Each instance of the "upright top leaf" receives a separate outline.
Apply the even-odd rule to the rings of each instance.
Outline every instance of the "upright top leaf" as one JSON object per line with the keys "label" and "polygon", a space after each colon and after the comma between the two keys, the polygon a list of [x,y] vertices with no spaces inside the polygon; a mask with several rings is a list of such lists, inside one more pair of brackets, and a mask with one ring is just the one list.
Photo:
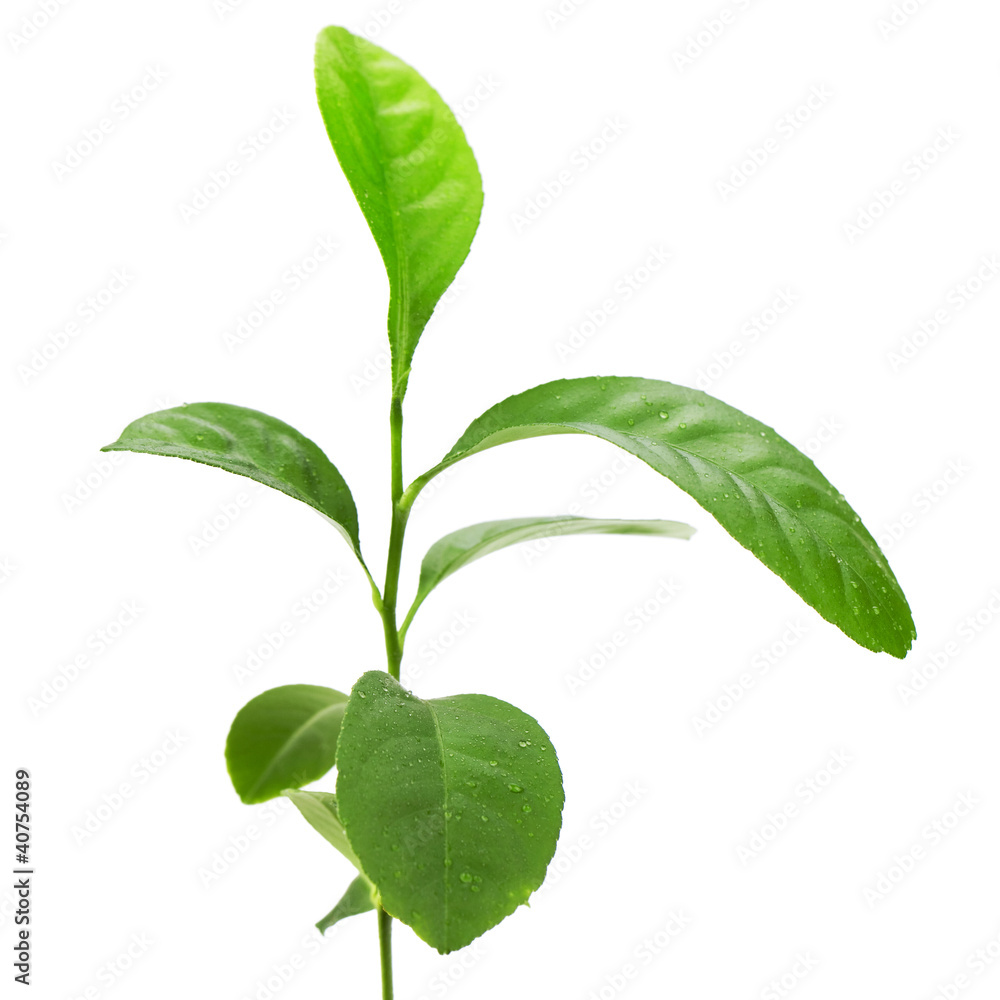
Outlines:
{"label": "upright top leaf", "polygon": [[393,395],[400,398],[404,395],[414,349],[436,304],[453,280],[467,255],[479,221],[483,198],[480,174],[461,127],[436,91],[409,65],[380,48],[340,27],[328,27],[317,36],[316,77],[319,104],[332,145],[382,255],[390,283],[388,330],[392,356]]}

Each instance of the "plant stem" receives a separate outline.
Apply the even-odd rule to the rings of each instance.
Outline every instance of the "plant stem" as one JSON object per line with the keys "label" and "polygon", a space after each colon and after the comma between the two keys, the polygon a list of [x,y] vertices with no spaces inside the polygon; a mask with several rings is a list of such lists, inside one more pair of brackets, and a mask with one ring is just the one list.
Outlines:
{"label": "plant stem", "polygon": [[382,992],[383,1000],[393,1000],[391,941],[392,917],[379,905],[378,910],[378,920],[382,981]]}
{"label": "plant stem", "polygon": [[400,502],[403,494],[402,445],[402,401],[394,397],[390,411],[392,495],[392,518],[385,584],[383,589],[381,614],[384,628],[388,671],[395,679],[399,678],[402,650],[402,646],[396,620],[396,607],[403,540],[410,507]]}
{"label": "plant stem", "polygon": [[[410,508],[409,503],[403,502],[402,434],[403,415],[401,398],[393,396],[390,413],[391,449],[391,484],[392,518],[385,581],[379,609],[384,629],[388,674],[399,680],[402,655],[402,642],[396,619],[396,610],[403,541]],[[379,905],[378,920],[383,1000],[393,1000],[391,939],[392,917]]]}

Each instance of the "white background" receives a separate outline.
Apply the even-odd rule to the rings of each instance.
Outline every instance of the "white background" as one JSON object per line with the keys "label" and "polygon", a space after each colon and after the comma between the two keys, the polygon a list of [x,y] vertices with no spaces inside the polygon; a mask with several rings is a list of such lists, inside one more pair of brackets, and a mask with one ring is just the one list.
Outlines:
{"label": "white background", "polygon": [[[35,995],[48,998],[375,998],[378,994],[375,917],[354,917],[318,944],[310,928],[347,886],[351,868],[287,807],[242,807],[228,783],[221,751],[232,714],[262,689],[300,681],[344,688],[381,661],[381,631],[361,575],[340,537],[303,505],[212,469],[133,455],[110,467],[97,450],[139,414],[187,401],[220,400],[272,412],[322,444],[353,487],[369,562],[381,566],[387,534],[386,281],[378,254],[330,148],[313,98],[312,39],[329,22],[362,29],[421,70],[461,114],[484,177],[486,208],[471,257],[419,347],[407,401],[407,477],[435,463],[474,416],[502,397],[549,379],[607,372],[702,384],[809,451],[881,540],[912,605],[920,639],[905,662],[864,651],[818,617],[673,485],[594,439],[545,438],[489,451],[438,482],[411,521],[404,587],[411,590],[422,550],[445,531],[484,518],[567,512],[690,520],[694,540],[562,539],[545,552],[517,547],[466,569],[428,600],[410,634],[405,670],[419,696],[482,690],[537,716],[558,747],[568,798],[553,879],[532,902],[466,952],[443,958],[396,924],[397,997],[770,998],[996,996],[1000,969],[966,962],[981,947],[1000,955],[998,733],[995,400],[998,281],[968,283],[999,248],[996,5],[985,0],[909,0],[892,25],[892,2],[566,3],[560,20],[553,3],[398,0],[390,17],[365,3],[65,0],[46,24],[42,4],[5,0],[0,25],[3,488],[0,533],[5,788],[16,765],[33,771]],[[294,266],[304,268],[320,237],[339,249],[235,350],[224,341]],[[231,159],[241,168],[199,214],[181,213]],[[558,350],[608,297],[616,312],[574,351]],[[575,692],[568,683],[620,630],[628,641]],[[687,924],[652,961],[636,955],[675,912]],[[292,633],[258,670],[236,671],[286,621]],[[128,285],[88,324],[85,303],[124,270]],[[0,889],[5,956],[11,944],[10,889]],[[783,292],[795,304],[768,326],[768,306]],[[670,257],[654,274],[636,271],[654,249]],[[937,674],[906,704],[899,686]],[[566,169],[572,181],[553,199],[544,187]],[[88,665],[69,683],[60,671],[82,653]],[[766,823],[787,806],[793,814],[778,837]],[[295,119],[279,133],[262,132],[278,111]],[[112,125],[87,156],[87,130]],[[834,777],[824,769],[835,753],[850,762]],[[941,310],[938,334],[919,332]]]}

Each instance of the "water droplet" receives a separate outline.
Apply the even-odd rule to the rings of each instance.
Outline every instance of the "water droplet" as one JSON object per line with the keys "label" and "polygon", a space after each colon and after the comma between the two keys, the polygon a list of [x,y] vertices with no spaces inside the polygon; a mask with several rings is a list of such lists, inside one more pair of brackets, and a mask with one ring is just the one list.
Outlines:
{"label": "water droplet", "polygon": [[365,693],[363,692],[358,692],[359,696],[361,699],[365,699],[366,697]]}
{"label": "water droplet", "polygon": [[473,879],[475,883],[482,883],[483,880],[481,876],[477,875],[473,875]]}
{"label": "water droplet", "polygon": [[490,766],[494,767],[498,766],[498,761],[496,760],[492,760],[489,762]]}
{"label": "water droplet", "polygon": [[451,867],[453,863],[452,859],[448,858],[447,857],[444,861],[444,866],[447,867]]}
{"label": "water droplet", "polygon": [[526,813],[528,813],[532,812],[532,808],[529,804],[525,803],[522,807],[522,811]]}
{"label": "water droplet", "polygon": [[670,416],[669,415],[668,411],[663,410],[659,411],[659,417],[662,419],[666,419]]}
{"label": "water droplet", "polygon": [[482,815],[481,816],[481,821],[486,822],[488,822],[488,816],[484,814]]}
{"label": "water droplet", "polygon": [[876,606],[873,606],[872,609],[875,614],[878,615],[880,614],[880,608]]}
{"label": "water droplet", "polygon": [[634,426],[635,422],[633,418],[628,418],[627,423],[630,427]]}
{"label": "water droplet", "polygon": [[519,746],[523,748],[527,746],[528,745],[527,741],[519,741]]}
{"label": "water droplet", "polygon": [[461,882],[466,883],[472,883],[472,874],[467,872],[462,872],[459,877]]}
{"label": "water droplet", "polygon": [[476,788],[478,784],[474,781],[470,780],[466,782],[467,786],[468,787],[472,788]]}
{"label": "water droplet", "polygon": [[686,429],[687,425],[686,422],[682,422],[678,425],[680,429]]}
{"label": "water droplet", "polygon": [[475,892],[479,892],[480,890],[480,886],[474,884],[470,886],[471,891]]}
{"label": "water droplet", "polygon": [[520,793],[524,791],[523,787],[516,784],[510,784],[508,787],[511,792],[516,793]]}

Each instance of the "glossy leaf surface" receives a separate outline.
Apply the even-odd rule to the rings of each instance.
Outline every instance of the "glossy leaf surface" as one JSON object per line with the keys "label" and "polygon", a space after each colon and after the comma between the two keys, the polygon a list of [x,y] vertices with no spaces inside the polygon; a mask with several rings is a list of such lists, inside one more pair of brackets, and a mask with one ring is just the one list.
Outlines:
{"label": "glossy leaf surface", "polygon": [[885,558],[856,513],[808,457],[766,425],[703,392],[660,381],[637,378],[599,377],[554,381],[501,401],[473,422],[441,463],[416,481],[407,492],[409,499],[432,477],[456,461],[501,443],[548,434],[585,433],[600,437],[632,453],[687,492],[731,534],[823,616],[864,647],[903,658],[916,634],[907,601]]}
{"label": "glossy leaf surface", "polygon": [[421,938],[443,953],[463,947],[510,914],[541,885],[558,839],[563,801],[561,775],[554,748],[537,722],[513,706],[485,695],[463,695],[426,701],[416,698],[385,673],[374,671],[364,674],[353,688],[338,748],[337,800],[340,817],[367,876],[374,882],[386,911],[411,926]]}
{"label": "glossy leaf surface", "polygon": [[349,488],[340,473],[316,444],[282,421],[255,410],[221,403],[195,403],[151,413],[129,424],[116,442],[105,447],[102,451],[126,451],[180,458],[219,468],[249,478],[302,501],[332,520],[357,552],[360,548],[357,510]]}
{"label": "glossy leaf surface", "polygon": [[375,909],[376,903],[375,891],[373,885],[363,874],[359,874],[351,883],[340,900],[332,910],[316,924],[317,929],[323,933],[340,921],[349,917],[361,914]]}
{"label": "glossy leaf surface", "polygon": [[390,286],[388,329],[391,349],[394,396],[403,396],[415,346],[436,305],[466,257],[479,222],[483,196],[479,170],[460,126],[437,92],[414,69],[395,56],[340,27],[328,27],[318,36],[315,64],[319,106],[334,150],[372,233],[386,267]]}
{"label": "glossy leaf surface", "polygon": [[266,691],[246,704],[234,719],[225,745],[227,766],[235,789],[244,803],[258,803],[280,796],[286,788],[296,788],[317,780],[334,767],[337,741],[348,699],[347,695],[333,689],[310,685],[288,685]]}
{"label": "glossy leaf surface", "polygon": [[592,534],[640,535],[688,539],[695,532],[691,526],[678,522],[663,520],[629,520],[599,519],[570,516],[552,516],[512,519],[484,522],[466,527],[442,537],[430,547],[422,562],[417,594],[410,616],[434,588],[450,575],[469,563],[486,555],[512,545],[552,536]]}

